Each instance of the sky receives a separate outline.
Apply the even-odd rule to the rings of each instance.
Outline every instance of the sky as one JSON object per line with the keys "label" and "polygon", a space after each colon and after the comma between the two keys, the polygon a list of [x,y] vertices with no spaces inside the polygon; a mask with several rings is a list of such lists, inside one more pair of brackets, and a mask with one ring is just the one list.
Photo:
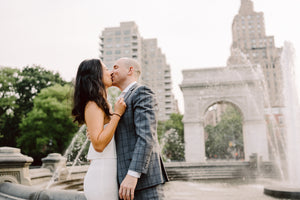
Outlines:
{"label": "sky", "polygon": [[[166,56],[167,62],[170,65],[173,83],[173,91],[178,102],[180,111],[184,112],[184,100],[179,86],[182,81],[182,70],[196,68],[225,66],[230,53],[230,48],[232,41],[232,34],[231,29],[233,18],[238,12],[241,0],[126,0],[110,0],[104,1],[96,0],[0,0],[0,66],[21,68],[35,64],[52,71],[59,72],[64,79],[68,81],[75,77],[78,66],[82,60],[89,58],[99,58],[99,37],[104,27],[114,27],[125,21],[136,21],[140,34],[144,38],[156,38],[162,51]],[[255,12],[264,12],[266,35],[274,35],[276,47],[282,47],[285,41],[292,42],[296,51],[296,57],[300,58],[300,28],[299,24],[300,14],[300,0],[253,0]]]}

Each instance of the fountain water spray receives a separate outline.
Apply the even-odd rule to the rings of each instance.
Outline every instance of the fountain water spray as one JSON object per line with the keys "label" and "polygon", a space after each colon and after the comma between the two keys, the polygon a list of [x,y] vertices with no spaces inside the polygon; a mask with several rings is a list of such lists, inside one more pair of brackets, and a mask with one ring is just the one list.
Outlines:
{"label": "fountain water spray", "polygon": [[[279,123],[272,112],[272,108],[269,95],[268,88],[261,65],[252,65],[250,61],[248,60],[246,56],[241,50],[237,49],[231,49],[232,55],[227,64],[231,67],[238,67],[242,64],[250,67],[251,73],[255,78],[257,80],[259,80],[259,87],[263,92],[264,96],[265,111],[261,115],[267,115],[269,120],[268,125],[269,125],[268,130],[267,138],[269,142],[270,149],[273,156],[273,160],[276,164],[278,166],[277,170],[281,179],[285,179],[285,175],[282,166],[285,166],[285,162],[281,158],[281,153],[280,149],[284,149],[285,145],[284,141],[284,137],[280,134],[280,127]],[[233,71],[240,81],[245,81],[239,73],[239,71]],[[234,60],[241,60],[238,64],[230,63],[230,59]],[[245,88],[249,94],[252,94],[250,90],[247,85]],[[253,102],[254,109],[259,110],[257,106],[254,101]],[[251,100],[255,99],[251,95]]]}
{"label": "fountain water spray", "polygon": [[[65,152],[63,156],[67,160],[69,155],[72,154],[72,150],[73,150],[75,145],[81,134],[83,134],[84,131],[85,133],[86,126],[84,125],[82,125],[72,139],[72,140]],[[63,169],[64,165],[61,161],[55,170],[52,177],[47,185],[46,189],[50,188],[59,178]],[[70,176],[72,172],[73,167],[76,165],[79,159],[79,158],[89,141],[88,139],[85,139],[84,143],[82,144],[80,149],[77,154],[73,162],[72,161],[72,166],[68,172],[67,176],[67,180],[70,179]]]}
{"label": "fountain water spray", "polygon": [[83,143],[81,148],[77,154],[70,169],[69,170],[67,178],[67,180],[71,178],[70,177],[72,173],[72,171],[74,167],[77,163],[79,159],[79,157],[82,153],[84,149],[89,141],[89,139],[87,138],[84,143]]}
{"label": "fountain water spray", "polygon": [[300,187],[300,172],[299,168],[300,148],[300,128],[299,121],[300,123],[299,110],[299,101],[297,91],[296,79],[297,79],[295,71],[295,51],[292,44],[288,42],[285,42],[281,58],[281,62],[282,68],[284,87],[283,91],[285,108],[284,111],[284,116],[286,132],[286,152],[288,168],[287,170],[288,174],[288,182],[294,186]]}
{"label": "fountain water spray", "polygon": [[292,44],[289,42],[285,42],[284,45],[283,51],[281,55],[281,62],[283,78],[284,88],[283,86],[284,103],[285,107],[283,112],[284,116],[285,131],[286,135],[285,140],[285,160],[287,164],[286,168],[287,174],[285,181],[275,185],[268,186],[264,188],[264,193],[271,196],[283,198],[300,199],[300,171],[298,165],[299,165],[300,151],[300,132],[299,134],[300,127],[299,123],[300,119],[300,112],[299,99],[297,87],[297,79],[300,79],[296,75],[295,55],[295,51]]}

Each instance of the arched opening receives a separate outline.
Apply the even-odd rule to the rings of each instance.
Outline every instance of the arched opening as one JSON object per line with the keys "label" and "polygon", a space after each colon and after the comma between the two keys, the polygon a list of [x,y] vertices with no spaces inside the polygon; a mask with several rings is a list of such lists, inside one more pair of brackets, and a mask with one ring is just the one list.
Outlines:
{"label": "arched opening", "polygon": [[208,107],[205,113],[204,118],[204,126],[205,148],[205,155],[207,160],[244,160],[245,156],[244,150],[243,133],[243,117],[242,113],[239,108],[235,105],[228,102],[220,101],[215,103]]}

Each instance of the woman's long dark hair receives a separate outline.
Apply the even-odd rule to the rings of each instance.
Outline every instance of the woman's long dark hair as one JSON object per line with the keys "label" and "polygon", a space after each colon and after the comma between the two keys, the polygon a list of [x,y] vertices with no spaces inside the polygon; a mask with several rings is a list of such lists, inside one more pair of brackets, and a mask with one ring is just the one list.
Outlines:
{"label": "woman's long dark hair", "polygon": [[74,122],[78,122],[80,125],[85,123],[85,119],[84,114],[86,104],[90,101],[93,101],[105,112],[106,116],[110,117],[109,105],[106,99],[107,93],[104,85],[102,80],[103,76],[103,68],[101,63],[99,59],[92,59],[88,60],[85,60],[79,65],[76,77],[75,84],[75,88],[73,100],[74,106],[73,104],[72,115],[75,117]]}

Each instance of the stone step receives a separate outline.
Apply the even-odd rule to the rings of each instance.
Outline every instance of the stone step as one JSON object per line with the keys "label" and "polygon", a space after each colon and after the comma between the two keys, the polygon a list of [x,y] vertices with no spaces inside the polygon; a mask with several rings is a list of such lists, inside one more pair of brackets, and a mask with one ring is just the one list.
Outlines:
{"label": "stone step", "polygon": [[166,170],[171,181],[172,180],[190,180],[213,179],[231,179],[242,178],[246,176],[252,176],[250,167],[248,162],[234,162],[232,163],[218,162],[215,163],[166,163]]}

